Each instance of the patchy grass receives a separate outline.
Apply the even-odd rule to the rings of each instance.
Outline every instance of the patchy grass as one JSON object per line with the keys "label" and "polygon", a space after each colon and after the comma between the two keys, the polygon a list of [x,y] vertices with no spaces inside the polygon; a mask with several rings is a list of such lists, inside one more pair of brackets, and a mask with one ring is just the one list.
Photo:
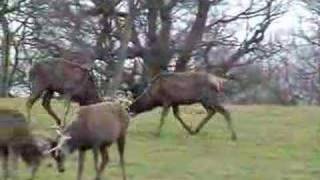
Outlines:
{"label": "patchy grass", "polygon": [[[161,137],[155,137],[153,134],[158,126],[160,114],[160,109],[142,114],[133,119],[130,125],[126,150],[127,172],[130,180],[193,180],[197,179],[206,180],[218,179],[233,180],[266,180],[271,179],[280,180],[303,180],[318,179],[320,175],[320,126],[319,121],[320,107],[304,107],[260,106],[252,105],[250,106],[227,106],[231,111],[235,128],[238,134],[238,141],[233,143],[230,139],[230,134],[221,115],[216,115],[197,136],[189,136],[181,127],[171,114],[167,118]],[[58,174],[54,168],[46,166],[50,160],[44,162],[38,174],[38,179],[52,180],[56,179],[65,180],[75,179],[76,173],[76,153],[67,159],[67,171],[63,174]],[[48,128],[54,122],[38,103],[31,112],[34,118],[32,126],[36,132],[53,136],[54,132]],[[104,176],[114,180],[121,179],[121,173],[118,163],[118,156],[115,146],[111,148],[111,163],[107,166]],[[188,122],[194,124],[205,115],[203,110],[197,106],[182,108],[183,116]],[[8,107],[18,109],[25,112],[25,99],[0,99],[0,108]],[[94,174],[91,154],[87,159],[85,167],[84,179],[93,179]],[[18,174],[24,179],[29,174],[22,164]],[[60,116],[63,114],[63,103],[55,103],[54,108],[58,111]],[[74,109],[71,117],[76,113]]]}

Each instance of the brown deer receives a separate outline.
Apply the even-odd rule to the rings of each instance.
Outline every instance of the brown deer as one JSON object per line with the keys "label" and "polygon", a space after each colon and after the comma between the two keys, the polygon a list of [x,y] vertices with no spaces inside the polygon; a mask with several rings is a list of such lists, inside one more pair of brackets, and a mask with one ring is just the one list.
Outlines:
{"label": "brown deer", "polygon": [[[117,143],[120,157],[120,163],[122,170],[122,175],[124,180],[126,179],[124,160],[125,141],[129,120],[128,112],[125,109],[119,102],[105,102],[86,106],[81,106],[78,113],[78,117],[62,132],[60,134],[58,146],[48,152],[57,152],[66,154],[71,153],[77,150],[79,151],[78,166],[77,180],[81,180],[82,176],[86,150],[92,149],[94,157],[94,165],[96,172],[96,180],[100,179],[103,171],[109,159],[108,154],[108,147],[115,142]],[[98,154],[99,150],[102,160],[99,166],[98,164]]]}
{"label": "brown deer", "polygon": [[74,102],[78,102],[80,106],[92,104],[96,103],[101,101],[101,100],[97,91],[97,88],[92,77],[89,72],[89,68],[85,65],[81,65],[73,62],[61,59],[57,59],[59,60],[45,61],[41,62],[34,65],[31,69],[29,73],[29,77],[31,85],[31,94],[27,102],[27,109],[28,119],[30,120],[31,113],[31,109],[34,103],[43,95],[42,101],[42,105],[46,110],[55,120],[57,125],[61,127],[61,121],[59,117],[54,113],[50,104],[51,99],[53,98],[54,92],[56,92],[62,95],[66,98]]}
{"label": "brown deer", "polygon": [[[156,107],[162,106],[163,110],[161,115],[159,128],[157,134],[160,135],[161,129],[164,124],[164,120],[168,113],[170,108],[172,106],[174,115],[182,125],[184,129],[188,131],[192,135],[197,134],[217,111],[225,117],[228,124],[228,127],[232,134],[232,139],[236,140],[237,137],[232,125],[230,113],[221,105],[218,99],[218,93],[222,91],[223,83],[227,80],[222,78],[215,76],[205,72],[183,72],[181,73],[169,73],[161,74],[154,78],[146,89],[129,107],[130,114],[134,115],[135,114],[151,110]],[[187,105],[195,103],[201,103],[207,112],[207,115],[194,130],[183,121],[179,114],[179,105]]]}
{"label": "brown deer", "polygon": [[[46,137],[32,134],[27,122],[23,114],[15,110],[5,109],[0,109],[0,155],[2,158],[3,179],[8,179],[10,175],[9,171],[17,169],[17,164],[19,156],[24,161],[31,170],[31,174],[30,179],[34,179],[39,166],[40,166],[41,160],[47,156],[47,151],[57,145],[56,141],[50,139]],[[63,161],[63,157],[59,154],[51,153],[52,158],[56,161],[57,166],[59,173],[64,171]],[[9,169],[9,158],[12,165]]]}

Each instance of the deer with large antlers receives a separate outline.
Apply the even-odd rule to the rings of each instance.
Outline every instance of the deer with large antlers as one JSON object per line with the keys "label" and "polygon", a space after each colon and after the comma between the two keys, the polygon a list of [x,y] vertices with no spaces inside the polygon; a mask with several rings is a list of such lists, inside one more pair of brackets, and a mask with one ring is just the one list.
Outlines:
{"label": "deer with large antlers", "polygon": [[[103,102],[101,103],[80,107],[77,118],[61,132],[58,129],[59,138],[58,145],[49,152],[55,152],[67,154],[75,151],[76,150],[79,152],[77,180],[82,180],[83,167],[85,158],[85,151],[90,149],[93,151],[94,159],[94,165],[96,172],[96,180],[100,179],[103,171],[109,159],[108,154],[108,147],[115,142],[117,143],[120,157],[120,163],[122,170],[122,175],[124,180],[126,179],[124,160],[124,153],[126,133],[129,121],[128,113],[122,105],[118,102]],[[98,151],[100,153],[102,160],[99,166],[98,164]]]}

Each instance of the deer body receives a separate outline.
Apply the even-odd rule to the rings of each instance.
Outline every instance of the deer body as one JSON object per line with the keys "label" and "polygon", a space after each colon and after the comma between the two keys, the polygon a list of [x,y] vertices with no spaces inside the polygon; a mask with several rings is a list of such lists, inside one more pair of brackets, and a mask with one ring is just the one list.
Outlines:
{"label": "deer body", "polygon": [[[107,148],[112,144],[116,142],[118,146],[122,171],[123,179],[126,179],[124,163],[124,150],[126,133],[129,121],[129,117],[127,111],[119,103],[104,102],[87,106],[81,106],[79,110],[77,119],[74,121],[64,130],[62,134],[69,137],[68,139],[60,139],[62,152],[67,152],[71,153],[75,151],[79,151],[78,168],[78,172],[77,179],[80,180],[82,179],[83,166],[85,158],[85,151],[90,149],[93,151],[95,164],[96,176],[97,180],[101,178],[101,175],[108,161],[108,152]],[[99,166],[98,164],[98,154],[99,150],[102,160]]]}
{"label": "deer body", "polygon": [[51,99],[53,98],[54,92],[56,92],[62,95],[66,98],[72,101],[79,103],[80,106],[85,105],[93,104],[101,101],[101,100],[98,94],[96,86],[90,74],[88,69],[83,67],[79,64],[76,64],[69,61],[58,59],[60,60],[55,60],[43,62],[38,63],[33,66],[29,73],[31,86],[31,94],[27,102],[28,119],[30,119],[30,112],[33,105],[43,94],[43,100],[42,105],[47,111],[55,120],[57,125],[61,126],[61,120],[53,111],[50,104]]}
{"label": "deer body", "polygon": [[[45,152],[52,148],[56,143],[48,138],[41,136],[37,136],[31,133],[25,118],[20,112],[13,110],[0,110],[0,154],[2,158],[3,162],[2,167],[4,173],[3,175],[4,179],[8,179],[10,175],[9,160],[11,160],[13,170],[17,170],[17,165],[18,157],[21,157],[22,159],[27,165],[31,170],[31,174],[30,179],[34,179],[38,168],[40,165],[42,159],[47,156]],[[59,172],[63,172],[64,170],[60,157],[52,154],[52,156],[56,161]]]}
{"label": "deer body", "polygon": [[[228,123],[228,126],[232,133],[232,139],[236,139],[236,134],[232,127],[230,114],[220,103],[218,99],[218,93],[222,90],[223,84],[226,80],[215,76],[205,72],[183,72],[181,73],[175,73],[161,74],[152,80],[149,86],[135,101],[129,108],[130,112],[134,114],[140,113],[151,110],[156,107],[162,106],[163,110],[158,131],[159,135],[164,122],[164,119],[167,115],[171,106],[173,109],[174,115],[182,125],[190,134],[197,134],[201,129],[217,111],[224,116]],[[207,111],[207,115],[193,131],[182,119],[179,114],[179,105],[186,105],[193,104],[196,103],[201,103]]]}

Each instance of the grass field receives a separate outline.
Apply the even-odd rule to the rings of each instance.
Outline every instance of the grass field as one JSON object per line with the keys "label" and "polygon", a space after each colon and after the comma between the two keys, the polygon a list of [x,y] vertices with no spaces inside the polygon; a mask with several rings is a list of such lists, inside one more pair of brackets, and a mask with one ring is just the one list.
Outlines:
{"label": "grass field", "polygon": [[[153,135],[158,125],[160,114],[159,109],[138,116],[132,120],[129,131],[126,149],[127,175],[129,180],[272,180],[294,180],[298,179],[311,180],[320,178],[320,107],[292,107],[252,105],[250,106],[226,106],[231,110],[235,128],[238,134],[238,142],[232,142],[224,120],[221,115],[216,115],[197,136],[189,136],[181,127],[170,112],[160,138]],[[70,180],[75,179],[77,154],[73,154],[66,163],[67,171],[63,174],[58,174],[54,168],[46,166],[50,160],[43,163],[37,176],[41,180]],[[47,129],[54,122],[38,103],[33,109],[32,114],[35,119],[33,126],[35,131],[54,136],[54,131]],[[105,179],[116,180],[121,180],[121,173],[118,163],[118,154],[114,145],[111,149],[111,161],[104,174]],[[190,123],[195,123],[204,116],[204,111],[197,106],[183,108],[183,116]],[[0,99],[0,108],[7,107],[16,108],[25,112],[24,105],[25,99]],[[94,175],[91,152],[85,164],[84,180],[93,179]],[[18,175],[23,179],[28,176],[28,172],[21,162]],[[60,117],[63,113],[63,104],[53,106],[59,111]]]}

